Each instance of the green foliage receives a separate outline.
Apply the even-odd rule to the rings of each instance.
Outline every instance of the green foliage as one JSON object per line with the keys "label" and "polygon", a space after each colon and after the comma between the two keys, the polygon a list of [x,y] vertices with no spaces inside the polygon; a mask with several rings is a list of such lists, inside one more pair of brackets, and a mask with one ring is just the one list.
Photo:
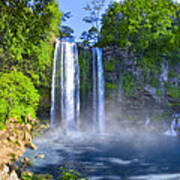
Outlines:
{"label": "green foliage", "polygon": [[39,90],[40,88],[42,93],[46,93],[47,97],[50,93],[46,90],[50,90],[51,82],[51,76],[53,57],[54,48],[53,46],[55,38],[59,35],[59,31],[58,27],[60,24],[61,18],[61,14],[58,7],[58,3],[54,0],[48,0],[50,1],[42,0],[33,0],[33,4],[31,0],[15,0],[5,0],[0,2],[0,67],[0,72],[6,73],[16,69],[31,78],[35,87]]}
{"label": "green foliage", "polygon": [[82,39],[85,45],[90,45],[92,43],[93,45],[98,41],[100,33],[101,18],[101,14],[103,9],[105,5],[106,0],[92,0],[83,8],[87,11],[87,15],[83,18],[83,21],[87,23],[91,26],[89,30],[82,33],[81,39]]}
{"label": "green foliage", "polygon": [[159,81],[157,78],[152,78],[150,82],[150,85],[153,87],[157,87],[155,88],[159,87],[160,82]]}
{"label": "green foliage", "polygon": [[[77,172],[71,169],[64,168],[60,168],[61,172],[61,174],[62,176],[57,178],[57,179],[62,180],[87,180],[86,178],[82,178],[81,175]],[[53,176],[52,176],[48,174],[46,175],[47,174],[43,175],[36,175],[34,174],[30,175],[27,173],[28,174],[24,174],[23,179],[24,180],[49,180],[53,179]]]}
{"label": "green foliage", "polygon": [[83,94],[83,91],[89,92],[88,91],[90,87],[90,77],[89,79],[90,71],[90,64],[89,59],[91,59],[90,55],[92,54],[88,54],[92,52],[88,50],[86,52],[86,57],[83,55],[85,55],[84,53],[84,49],[81,49],[79,46],[79,58],[80,74],[80,82],[81,82],[80,84],[81,94]]}
{"label": "green foliage", "polygon": [[156,92],[157,96],[161,96],[163,94],[161,90],[159,89],[158,88]]}
{"label": "green foliage", "polygon": [[135,87],[135,80],[133,76],[131,76],[133,75],[129,73],[125,73],[122,75],[123,89],[124,91],[126,96],[132,95],[133,91],[133,90]]}
{"label": "green foliage", "polygon": [[172,69],[170,69],[168,75],[169,78],[177,77],[178,75],[179,74]]}
{"label": "green foliage", "polygon": [[65,168],[61,168],[62,173],[61,171],[62,177],[57,178],[60,180],[88,180],[86,178],[82,178],[80,173],[77,172],[71,169]]}
{"label": "green foliage", "polygon": [[164,121],[165,119],[169,119],[170,115],[168,112],[164,112],[164,113],[156,115],[150,118],[152,119],[149,121],[153,121],[151,122],[156,121]]}
{"label": "green foliage", "polygon": [[82,76],[86,76],[88,70],[86,69],[88,69],[88,65],[86,60],[82,57],[79,57],[79,62],[81,73]]}
{"label": "green foliage", "polygon": [[141,56],[148,57],[146,58],[152,57],[151,60],[158,60],[159,54],[163,55],[167,55],[170,50],[177,49],[180,43],[178,37],[179,39],[179,31],[178,24],[174,22],[176,18],[178,21],[179,11],[180,7],[171,1],[165,0],[151,0],[147,2],[146,0],[138,0],[134,1],[128,0],[118,3],[114,3],[108,10],[106,14],[103,19],[102,36],[101,43],[104,45],[114,45],[122,47],[128,47],[133,50],[133,52],[137,53]]}
{"label": "green foliage", "polygon": [[112,72],[115,71],[115,65],[113,61],[106,61],[104,64],[104,71],[108,71]]}
{"label": "green foliage", "polygon": [[6,127],[3,121],[0,121],[0,130],[2,130],[6,128]]}
{"label": "green foliage", "polygon": [[24,180],[49,180],[53,179],[53,176],[49,175],[50,174],[46,175],[34,175],[36,174],[30,175],[27,173],[28,174],[24,174],[23,179]]}
{"label": "green foliage", "polygon": [[177,24],[174,20],[178,18],[178,14],[180,7],[172,2],[174,1],[162,0],[151,0],[147,2],[146,0],[138,0],[134,1],[128,0],[118,3],[114,3],[108,10],[106,14],[103,19],[102,38],[102,43],[105,45],[109,45],[114,44],[118,46],[124,47],[128,46],[133,49],[133,51],[142,55],[142,54],[148,57],[156,56],[160,53],[165,56],[169,50],[175,49],[179,46],[179,42],[178,38],[179,36],[179,32]]}
{"label": "green foliage", "polygon": [[[176,3],[172,0],[134,0],[136,1],[128,0],[117,2],[115,2],[110,5],[103,17],[103,23],[99,40],[98,46],[109,47],[120,50],[115,56],[119,55],[124,65],[124,71],[126,70],[130,72],[136,70],[140,73],[139,77],[136,73],[127,76],[128,72],[123,75],[123,89],[126,95],[128,96],[132,95],[133,90],[140,90],[144,88],[144,84],[148,84],[155,88],[160,89],[160,83],[158,80],[162,71],[162,64],[166,61],[169,65],[169,77],[178,77],[178,74],[174,72],[175,66],[179,63],[180,55],[180,4]],[[172,87],[168,87],[168,94],[172,97],[178,97],[179,88]],[[162,93],[157,89],[157,94],[159,95]],[[113,61],[115,67],[116,63],[117,62]],[[136,87],[137,84],[142,87]],[[106,69],[106,61],[104,66]]]}
{"label": "green foliage", "polygon": [[16,118],[18,120],[25,120],[25,119],[29,113],[34,119],[35,115],[35,111],[36,112],[39,100],[39,95],[32,82],[29,78],[23,75],[23,73],[13,71],[15,72],[8,73],[4,73],[0,78],[0,121],[3,122],[8,119],[12,117]]}
{"label": "green foliage", "polygon": [[[73,34],[74,32],[72,28],[68,26],[64,25],[61,25],[59,29],[60,39],[65,38],[73,38]],[[62,20],[64,22],[65,22],[72,17],[71,12],[65,12],[67,13],[63,13]]]}
{"label": "green foliage", "polygon": [[178,88],[173,86],[169,83],[167,83],[166,86],[167,91],[167,95],[168,95],[174,98],[180,98],[180,90],[179,86]]}
{"label": "green foliage", "polygon": [[179,107],[180,105],[180,103],[176,102],[175,103],[173,102],[174,103],[168,102],[168,106],[171,107]]}
{"label": "green foliage", "polygon": [[117,84],[111,83],[106,83],[105,85],[106,89],[117,89],[118,85],[117,87]]}

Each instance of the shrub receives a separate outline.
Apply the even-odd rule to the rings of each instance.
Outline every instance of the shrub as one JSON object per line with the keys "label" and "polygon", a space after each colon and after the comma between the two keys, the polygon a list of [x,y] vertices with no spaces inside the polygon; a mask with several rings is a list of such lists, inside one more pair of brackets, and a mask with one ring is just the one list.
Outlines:
{"label": "shrub", "polygon": [[81,177],[81,174],[76,171],[75,171],[72,169],[64,168],[60,168],[62,176],[57,178],[59,179],[57,180],[89,180],[86,178]]}
{"label": "shrub", "polygon": [[24,75],[20,72],[11,72],[9,73],[5,73],[1,75],[0,80],[0,122],[3,122],[12,117],[17,119],[15,120],[24,121],[28,114],[33,118],[35,117],[35,113],[38,105],[39,99],[39,95],[33,84],[29,78]]}
{"label": "shrub", "polygon": [[106,61],[104,64],[104,70],[107,71],[111,72],[115,71],[115,67],[116,68],[114,63],[111,61]]}
{"label": "shrub", "polygon": [[135,80],[134,76],[130,73],[126,72],[128,73],[125,73],[122,75],[123,89],[126,96],[131,96],[133,93],[133,91],[135,87]]}
{"label": "shrub", "polygon": [[33,175],[28,175],[28,173],[26,173],[25,175],[24,173],[23,180],[49,180],[53,179],[53,176],[49,175],[50,174],[39,175],[31,174]]}
{"label": "shrub", "polygon": [[167,91],[167,95],[168,95],[173,98],[180,98],[180,91],[179,87],[175,87],[173,86],[169,83],[166,84]]}

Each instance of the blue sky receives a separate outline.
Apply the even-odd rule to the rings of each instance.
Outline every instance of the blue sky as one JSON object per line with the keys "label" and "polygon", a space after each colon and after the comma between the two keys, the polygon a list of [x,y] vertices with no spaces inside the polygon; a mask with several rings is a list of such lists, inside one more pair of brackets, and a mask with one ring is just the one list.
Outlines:
{"label": "blue sky", "polygon": [[[72,29],[76,32],[74,34],[76,38],[77,39],[78,39],[83,31],[88,29],[89,25],[82,21],[83,17],[86,15],[86,11],[83,9],[90,0],[57,0],[59,4],[59,7],[62,12],[66,12],[71,11],[72,13],[72,18],[67,21],[69,22],[65,23],[73,28]],[[108,5],[111,0],[106,0]]]}
{"label": "blue sky", "polygon": [[[79,38],[81,34],[84,30],[88,30],[88,26],[89,27],[86,23],[82,21],[83,17],[86,15],[86,11],[83,9],[90,0],[57,0],[59,4],[59,7],[62,12],[66,12],[71,11],[72,15],[72,17],[66,24],[70,26],[75,32],[74,34],[77,40]],[[106,0],[107,4],[108,4],[113,0]],[[180,0],[177,1],[180,2]],[[115,0],[118,1],[120,0]]]}

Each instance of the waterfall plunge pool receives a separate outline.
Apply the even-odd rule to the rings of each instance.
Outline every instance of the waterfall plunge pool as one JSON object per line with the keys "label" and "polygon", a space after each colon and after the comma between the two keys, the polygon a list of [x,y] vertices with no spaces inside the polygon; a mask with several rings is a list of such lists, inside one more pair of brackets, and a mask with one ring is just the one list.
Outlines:
{"label": "waterfall plunge pool", "polygon": [[[127,134],[123,133],[116,135],[111,134],[101,135],[97,134],[91,135],[80,133],[75,135],[67,136],[63,135],[59,136],[59,132],[49,132],[42,137],[35,139],[34,143],[39,147],[37,151],[30,150],[28,149],[24,155],[32,160],[33,166],[27,169],[36,173],[49,173],[53,175],[56,180],[59,175],[59,167],[66,166],[75,170],[81,173],[83,177],[87,177],[91,180],[118,180],[122,179],[127,180],[127,179],[138,180],[180,180],[180,139],[177,137],[173,137],[162,135],[154,135],[146,133],[138,133]],[[38,159],[34,158],[39,154],[45,154],[45,159]]]}

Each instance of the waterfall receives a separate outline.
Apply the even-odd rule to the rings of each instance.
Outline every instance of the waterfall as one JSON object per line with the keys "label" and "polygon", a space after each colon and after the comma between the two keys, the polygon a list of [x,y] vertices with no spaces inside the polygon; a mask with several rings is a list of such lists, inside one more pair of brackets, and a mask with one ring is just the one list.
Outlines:
{"label": "waterfall", "polygon": [[60,43],[61,42],[57,41],[54,54],[53,72],[52,77],[52,82],[51,97],[51,119],[50,124],[51,122],[51,127],[54,128],[56,127],[56,124],[55,124],[57,116],[56,105],[57,101],[56,100],[56,92],[57,94],[56,86],[57,88],[56,83],[56,77],[57,65],[59,53],[60,47]]}
{"label": "waterfall", "polygon": [[122,87],[123,83],[122,78],[122,63],[120,60],[119,71],[119,78],[118,91],[118,101],[121,102],[122,98]]}
{"label": "waterfall", "polygon": [[100,132],[100,133],[104,133],[105,127],[105,111],[104,92],[104,75],[103,68],[102,53],[102,49],[98,48],[94,48],[92,49],[93,55],[93,122],[94,130]]}
{"label": "waterfall", "polygon": [[64,41],[57,41],[54,56],[53,74],[52,79],[52,93],[51,116],[51,127],[54,128],[62,124],[64,128],[67,132],[69,131],[73,131],[79,129],[80,125],[79,115],[80,113],[80,105],[79,78],[79,73],[78,56],[77,47],[75,43],[66,41],[62,40]]}
{"label": "waterfall", "polygon": [[168,81],[168,79],[169,67],[167,62],[164,62],[161,66],[162,71],[160,77],[160,81],[162,84],[162,86],[165,84],[163,83]]}
{"label": "waterfall", "polygon": [[93,126],[94,130],[95,130],[97,126],[96,123],[97,125],[97,107],[96,109],[97,105],[97,90],[96,85],[97,87],[97,80],[96,82],[97,78],[97,75],[96,77],[97,72],[95,71],[97,71],[96,66],[96,59],[97,61],[96,54],[96,49],[94,48],[92,49],[93,55],[93,124],[94,128]]}
{"label": "waterfall", "polygon": [[148,128],[149,125],[151,120],[150,117],[146,117],[145,126],[145,128]]}
{"label": "waterfall", "polygon": [[163,94],[164,97],[166,93],[165,83],[169,80],[168,79],[169,67],[167,62],[165,61],[161,66],[160,82],[160,84],[161,90]]}
{"label": "waterfall", "polygon": [[179,134],[180,124],[180,114],[173,114],[173,119],[170,126],[170,129],[165,132],[166,135],[173,136],[177,136]]}

